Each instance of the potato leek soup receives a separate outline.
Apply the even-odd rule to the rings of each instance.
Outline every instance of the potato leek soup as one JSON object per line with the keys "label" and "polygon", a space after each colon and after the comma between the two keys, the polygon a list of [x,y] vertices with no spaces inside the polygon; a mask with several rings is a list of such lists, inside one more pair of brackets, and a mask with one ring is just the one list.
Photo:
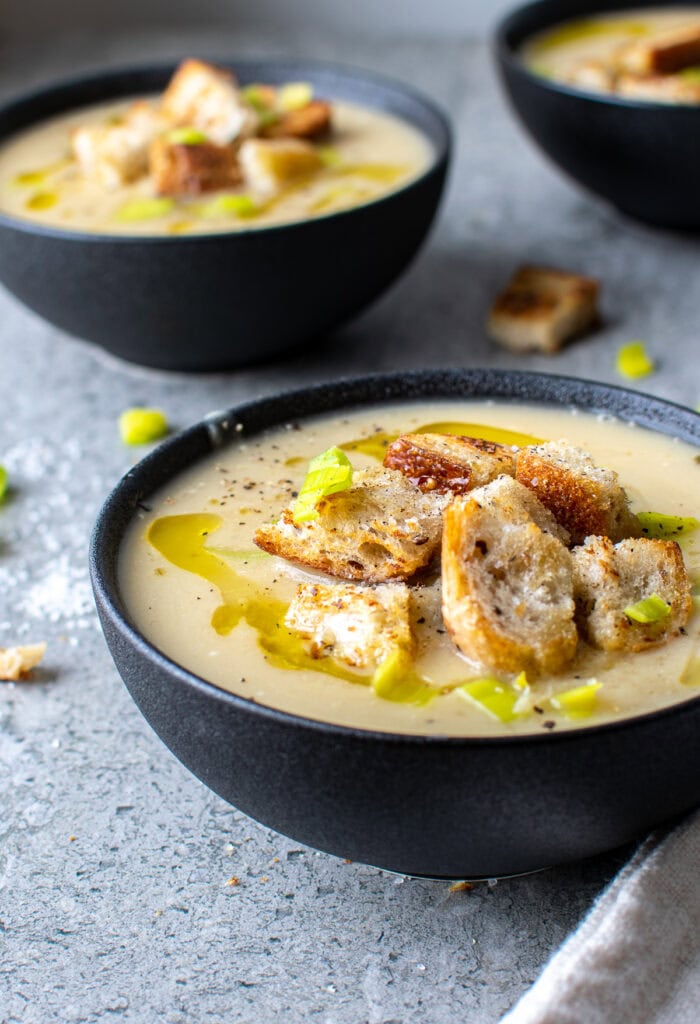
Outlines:
{"label": "potato leek soup", "polygon": [[161,96],[91,106],[63,114],[15,135],[0,150],[0,211],[57,228],[112,234],[169,235],[237,231],[298,221],[361,205],[394,191],[422,173],[434,159],[431,145],[424,135],[408,123],[391,114],[352,103],[316,98],[309,83],[293,82],[277,87],[264,84],[240,87],[229,73],[194,60],[184,62]]}
{"label": "potato leek soup", "polygon": [[[120,551],[119,580],[126,608],[136,628],[172,660],[221,688],[271,707],[336,724],[397,733],[491,736],[559,730],[621,719],[700,695],[699,620],[693,609],[690,586],[700,575],[700,534],[694,514],[700,510],[700,467],[693,447],[641,428],[585,413],[502,403],[439,402],[392,405],[305,420],[234,441],[184,473],[138,511]],[[491,573],[491,584],[471,591],[482,617],[465,624],[454,572]],[[577,475],[573,486],[552,488],[564,527],[535,495],[549,498],[540,485],[559,470]],[[546,463],[547,439],[564,439],[578,448],[570,470],[557,458]],[[470,567],[464,539],[455,546],[455,509],[458,532],[477,527],[471,546],[484,564]],[[639,534],[634,540],[576,536],[577,524],[586,533],[591,525],[614,535]],[[603,469],[589,470],[582,449]],[[585,502],[594,492],[600,495],[600,507]],[[454,445],[464,464],[455,472]],[[439,538],[444,525],[441,574]]]}
{"label": "potato leek soup", "polygon": [[584,90],[615,94],[628,98],[670,103],[689,104],[700,103],[700,6],[672,7],[651,7],[612,12],[563,22],[530,38],[522,47],[522,56],[529,69],[543,76]]}

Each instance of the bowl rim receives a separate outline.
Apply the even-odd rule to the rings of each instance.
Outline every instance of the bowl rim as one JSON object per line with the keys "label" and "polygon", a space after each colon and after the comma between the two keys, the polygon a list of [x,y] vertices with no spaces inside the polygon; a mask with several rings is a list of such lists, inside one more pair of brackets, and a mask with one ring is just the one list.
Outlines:
{"label": "bowl rim", "polygon": [[[190,234],[159,235],[95,232],[49,225],[0,210],[0,228],[14,229],[32,235],[76,242],[161,245],[169,243],[210,244],[223,238],[255,237],[336,219],[350,217],[357,212],[389,201],[420,185],[427,179],[449,165],[454,144],[453,130],[449,119],[438,103],[422,92],[394,77],[341,62],[301,58],[272,57],[249,55],[239,58],[235,56],[197,58],[233,70],[255,65],[286,68],[339,75],[348,79],[369,84],[407,98],[428,113],[438,127],[442,137],[438,145],[419,128],[415,129],[428,140],[432,153],[426,168],[399,187],[356,206],[278,224]],[[100,71],[88,71],[65,77],[12,96],[0,105],[0,119],[27,104],[40,103],[64,89],[86,89],[104,84],[107,88],[130,76],[154,74],[172,74],[184,57],[177,57],[165,61],[118,66]],[[62,112],[28,122],[21,131],[26,130]],[[12,132],[0,135],[0,148],[17,133]],[[88,107],[103,101],[94,99],[84,105]],[[67,106],[62,113],[82,108]]]}
{"label": "bowl rim", "polygon": [[[560,0],[528,0],[510,9],[497,21],[493,34],[493,49],[500,63],[514,73],[552,93],[604,106],[610,106],[625,109],[667,111],[669,116],[690,118],[700,116],[700,104],[669,103],[656,100],[624,97],[614,94],[600,93],[571,85],[539,75],[529,69],[510,40],[509,35],[516,28],[521,18],[557,4]],[[697,10],[697,5],[685,0],[629,0],[629,6],[618,6],[620,0],[610,0],[609,4],[601,5],[601,11],[591,11],[590,16],[624,10],[665,7],[688,7]],[[543,31],[556,25],[586,17],[584,14],[571,16],[563,12],[561,16],[542,26],[538,31]],[[528,33],[526,38],[535,33]]]}
{"label": "bowl rim", "polygon": [[[114,518],[124,518],[129,506],[129,493],[139,478],[147,478],[158,463],[199,434],[206,433],[213,453],[218,444],[231,442],[230,424],[242,421],[247,413],[268,403],[319,400],[329,392],[342,396],[344,389],[387,387],[383,400],[368,399],[366,404],[412,401],[406,385],[433,381],[438,387],[441,380],[467,381],[481,373],[506,385],[551,382],[572,391],[581,386],[590,391],[591,397],[607,395],[620,402],[623,398],[671,412],[696,425],[700,445],[700,413],[681,404],[618,385],[558,374],[490,368],[447,368],[442,370],[428,369],[345,377],[311,386],[265,395],[211,414],[162,442],[121,477],[102,505],[91,536],[89,554],[90,577],[96,602],[114,630],[142,656],[188,687],[243,712],[265,717],[287,726],[323,732],[328,735],[370,742],[389,742],[397,745],[439,747],[519,745],[575,742],[586,738],[623,732],[663,719],[673,719],[700,705],[700,692],[667,706],[614,721],[587,726],[574,726],[563,730],[499,736],[452,736],[445,734],[396,733],[335,724],[274,708],[217,686],[168,657],[129,621],[118,592],[117,557],[127,526],[133,515],[133,503],[127,521],[116,532],[111,547],[106,540]],[[512,402],[525,402],[523,395],[493,396],[486,393],[465,396],[465,400],[494,398]],[[577,405],[573,402],[548,403],[540,398],[534,404],[580,408],[594,414],[596,405]],[[432,396],[422,394],[416,398],[459,399],[436,389]],[[170,481],[195,463],[189,461],[167,476]],[[314,412],[304,412],[303,418],[327,414],[333,409],[319,408]],[[358,400],[332,407],[338,411],[358,406]],[[276,420],[254,430],[246,437],[278,425]],[[140,493],[143,498],[166,484],[162,482]],[[223,441],[220,437],[222,428],[230,434]],[[389,391],[392,385],[399,387],[396,393]],[[645,429],[655,429],[643,423],[637,423]],[[281,414],[280,424],[290,417]]]}

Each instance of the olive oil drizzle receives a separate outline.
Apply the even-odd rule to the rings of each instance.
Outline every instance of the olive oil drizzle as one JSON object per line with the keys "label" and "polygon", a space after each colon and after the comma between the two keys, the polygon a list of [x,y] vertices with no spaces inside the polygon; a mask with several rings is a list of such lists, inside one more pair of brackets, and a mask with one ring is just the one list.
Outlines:
{"label": "olive oil drizzle", "polygon": [[[417,427],[410,433],[423,434],[431,433],[473,437],[510,446],[520,447],[542,443],[542,439],[523,433],[489,425],[457,422],[436,422]],[[387,433],[379,431],[365,438],[359,438],[343,443],[339,447],[345,451],[352,452],[354,451],[383,461],[387,447],[401,435],[397,433]]]}

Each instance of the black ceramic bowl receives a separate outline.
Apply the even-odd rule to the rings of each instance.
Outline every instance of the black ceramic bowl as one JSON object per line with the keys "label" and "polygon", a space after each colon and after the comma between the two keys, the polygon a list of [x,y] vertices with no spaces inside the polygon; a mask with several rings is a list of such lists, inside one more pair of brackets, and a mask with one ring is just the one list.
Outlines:
{"label": "black ceramic bowl", "polygon": [[[450,129],[444,117],[427,99],[400,84],[362,71],[307,61],[228,60],[241,82],[307,80],[319,95],[356,102],[395,114],[423,132],[434,148],[434,161],[418,178],[385,197],[356,208],[282,226],[204,236],[130,237],[58,230],[0,214],[0,281],[26,305],[70,333],[97,343],[120,357],[149,366],[182,370],[225,369],[266,358],[323,335],[361,311],[397,278],[418,250],[432,222],[443,189],[450,152]],[[173,70],[173,65],[105,73],[49,87],[0,108],[0,144],[12,134],[43,119],[87,104],[161,91]]]}
{"label": "black ceramic bowl", "polygon": [[520,45],[533,34],[567,20],[610,11],[646,7],[679,6],[674,0],[544,0],[517,8],[500,23],[496,35],[496,59],[511,105],[535,141],[559,167],[585,187],[609,201],[627,215],[657,225],[683,229],[700,229],[700,191],[697,185],[697,168],[700,163],[700,107],[662,104],[583,92],[538,76],[527,70],[518,53]]}
{"label": "black ceramic bowl", "polygon": [[663,401],[618,388],[542,374],[478,370],[400,374],[340,382],[251,402],[197,425],[163,444],[123,478],[106,502],[97,523],[91,547],[91,571],[97,605],[107,642],[123,679],[141,711],[171,751],[212,790],[262,823],[318,849],[403,873],[435,877],[488,877],[523,872],[595,854],[623,843],[700,802],[700,698],[614,724],[520,737],[467,739],[386,734],[319,723],[268,708],[223,691],[168,660],[131,625],[119,592],[116,555],[139,503],[218,446],[235,438],[234,424],[243,423],[246,437],[292,418],[384,402],[427,398],[494,398],[603,411],[700,445],[700,415]]}

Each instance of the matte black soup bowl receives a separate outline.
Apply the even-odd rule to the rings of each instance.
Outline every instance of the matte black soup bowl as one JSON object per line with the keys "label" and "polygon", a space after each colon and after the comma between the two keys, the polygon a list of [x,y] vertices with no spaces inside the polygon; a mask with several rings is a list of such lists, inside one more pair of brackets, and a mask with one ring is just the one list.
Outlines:
{"label": "matte black soup bowl", "polygon": [[[234,70],[241,82],[307,80],[321,96],[355,102],[397,115],[421,131],[433,146],[434,157],[427,169],[414,180],[382,198],[356,208],[280,226],[201,236],[150,237],[98,234],[51,228],[0,213],[0,281],[26,305],[65,331],[94,342],[122,358],[149,366],[181,370],[225,369],[264,359],[323,335],[360,312],[396,279],[417,252],[431,225],[443,189],[450,152],[450,129],[444,117],[427,99],[403,85],[366,72],[308,61],[234,60],[223,62]],[[0,145],[13,134],[44,119],[88,104],[162,91],[173,70],[173,65],[111,72],[69,81],[34,93],[0,108]]]}
{"label": "matte black soup bowl", "polygon": [[611,724],[520,737],[462,738],[387,734],[321,723],[268,708],[220,689],[169,660],[134,629],[120,595],[116,564],[120,544],[140,502],[221,445],[303,416],[393,401],[444,398],[516,400],[605,412],[700,445],[700,415],[672,404],[623,389],[561,377],[515,372],[476,370],[399,374],[344,381],[254,401],[210,418],[166,442],[128,473],[109,496],[96,525],[91,548],[92,580],[102,626],[117,667],[139,708],[170,750],[211,789],[258,821],[315,848],[406,874],[436,877],[487,877],[524,872],[606,851],[700,803],[700,696],[669,708]]}
{"label": "matte black soup bowl", "polygon": [[680,6],[673,0],[542,0],[519,7],[505,17],[497,28],[495,42],[496,61],[512,107],[536,143],[568,175],[633,218],[661,226],[679,229],[700,229],[700,195],[697,171],[700,160],[700,106],[674,105],[589,93],[539,76],[526,69],[518,50],[530,36],[564,21],[612,11],[649,7]]}

